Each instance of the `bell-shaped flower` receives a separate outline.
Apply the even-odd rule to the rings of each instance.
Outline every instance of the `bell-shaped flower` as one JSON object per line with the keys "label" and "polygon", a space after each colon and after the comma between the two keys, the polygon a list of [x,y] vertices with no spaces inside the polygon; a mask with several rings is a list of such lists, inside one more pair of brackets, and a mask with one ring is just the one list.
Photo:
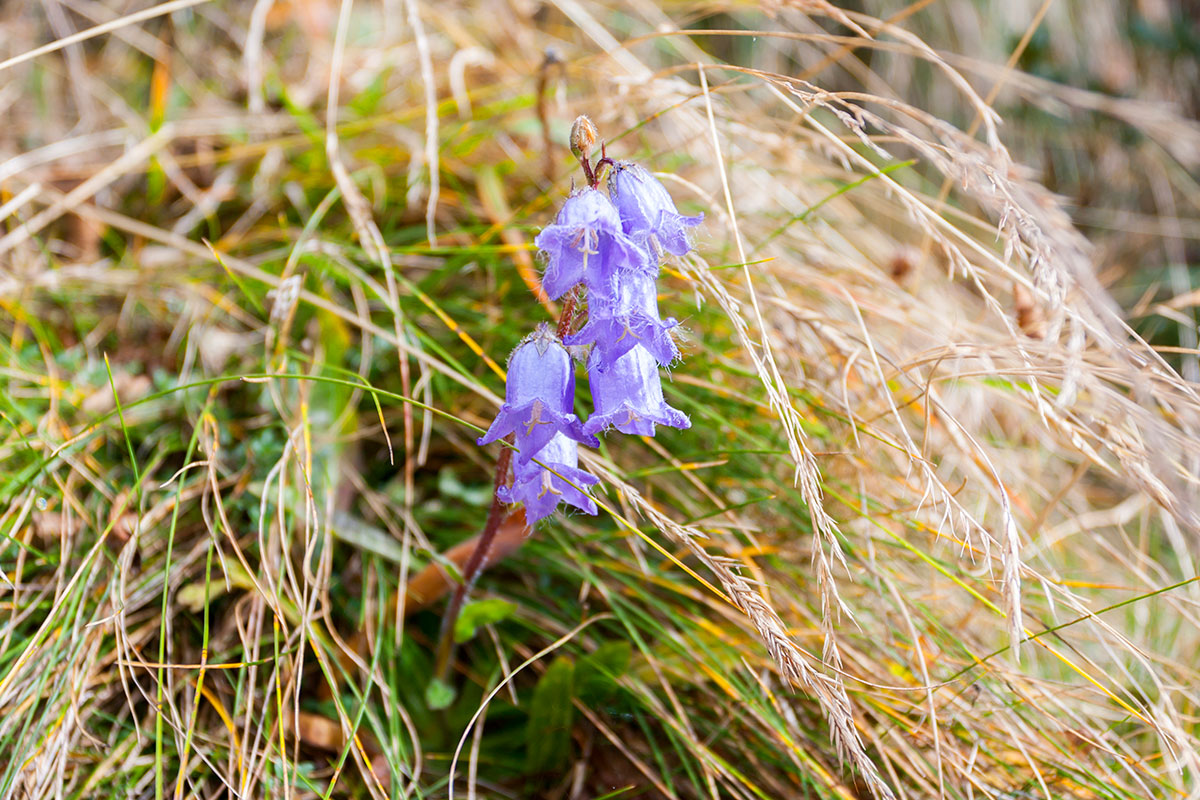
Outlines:
{"label": "bell-shaped flower", "polygon": [[597,514],[597,505],[583,489],[598,483],[598,479],[578,468],[577,442],[559,432],[532,456],[543,464],[531,460],[524,463],[518,462],[514,469],[514,481],[511,487],[503,486],[496,494],[503,503],[524,503],[527,523],[532,526],[553,512],[561,501],[592,515]]}
{"label": "bell-shaped flower", "polygon": [[608,180],[609,192],[616,207],[625,233],[642,245],[649,243],[668,252],[682,256],[690,250],[686,229],[698,225],[704,216],[684,216],[679,213],[672,198],[662,183],[647,170],[632,162],[618,162]]}
{"label": "bell-shaped flower", "polygon": [[665,402],[657,360],[644,347],[636,346],[615,360],[607,369],[602,370],[597,367],[602,357],[598,349],[593,351],[588,364],[589,379],[596,411],[582,428],[587,435],[614,427],[622,433],[649,436],[655,436],[656,424],[685,429],[691,426],[688,417]]}
{"label": "bell-shaped flower", "polygon": [[660,319],[654,273],[644,270],[621,270],[617,278],[617,294],[615,299],[593,298],[589,305],[589,321],[576,334],[564,337],[564,343],[571,346],[594,344],[595,361],[593,367],[603,372],[607,370],[621,357],[640,344],[662,365],[667,366],[680,356],[669,330],[678,324],[674,318]]}
{"label": "bell-shaped flower", "polygon": [[553,300],[558,298],[583,281],[592,295],[609,296],[615,295],[615,274],[620,267],[647,267],[649,255],[623,232],[620,218],[611,201],[597,189],[585,188],[577,191],[568,198],[553,223],[545,228],[535,239],[535,245],[547,255],[542,287]]}
{"label": "bell-shaped flower", "polygon": [[572,410],[575,386],[574,366],[570,354],[546,324],[542,324],[515,349],[509,360],[506,384],[506,399],[486,434],[477,441],[481,445],[491,443],[511,433],[515,435],[517,464],[525,463],[557,434],[595,446],[599,443],[594,437],[583,433],[581,423]]}

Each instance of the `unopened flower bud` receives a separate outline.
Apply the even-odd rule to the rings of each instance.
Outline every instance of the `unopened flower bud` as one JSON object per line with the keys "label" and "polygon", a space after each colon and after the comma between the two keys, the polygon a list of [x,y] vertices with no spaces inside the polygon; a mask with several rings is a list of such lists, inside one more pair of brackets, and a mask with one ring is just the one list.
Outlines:
{"label": "unopened flower bud", "polygon": [[586,115],[579,115],[573,123],[570,135],[570,149],[577,159],[582,160],[590,155],[596,144],[598,133],[596,127]]}

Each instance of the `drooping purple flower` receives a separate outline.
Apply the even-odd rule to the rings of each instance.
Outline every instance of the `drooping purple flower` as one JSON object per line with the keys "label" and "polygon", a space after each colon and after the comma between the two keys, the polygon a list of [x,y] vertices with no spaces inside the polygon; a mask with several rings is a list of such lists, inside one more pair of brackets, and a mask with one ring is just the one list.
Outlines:
{"label": "drooping purple flower", "polygon": [[506,384],[506,400],[486,434],[477,441],[481,445],[491,443],[511,433],[515,434],[517,465],[526,463],[557,434],[563,434],[574,440],[595,446],[598,442],[595,437],[584,433],[579,418],[572,412],[575,386],[574,368],[571,356],[547,325],[542,324],[515,349],[509,361]]}
{"label": "drooping purple flower", "polygon": [[559,298],[578,283],[585,282],[592,295],[611,296],[615,293],[614,279],[617,270],[622,267],[645,268],[648,264],[648,254],[623,233],[620,217],[612,203],[602,192],[593,188],[585,188],[577,191],[568,198],[553,223],[545,228],[535,239],[535,245],[547,255],[546,267],[542,287],[553,300]]}
{"label": "drooping purple flower", "polygon": [[576,441],[558,432],[533,457],[547,465],[550,469],[531,460],[524,463],[518,462],[514,469],[514,481],[511,487],[503,486],[496,494],[503,503],[524,503],[527,523],[531,526],[554,511],[561,501],[593,515],[598,511],[594,501],[582,488],[597,484],[599,479],[577,468],[578,454]]}
{"label": "drooping purple flower", "polygon": [[676,255],[684,255],[691,249],[685,228],[697,226],[704,216],[685,216],[680,214],[666,188],[649,172],[633,162],[618,162],[608,180],[609,191],[620,218],[624,232],[644,247],[653,245]]}
{"label": "drooping purple flower", "polygon": [[666,403],[663,396],[660,373],[654,356],[642,346],[636,346],[618,358],[605,370],[598,369],[598,363],[602,357],[598,349],[593,350],[587,366],[596,411],[583,426],[584,434],[592,434],[614,427],[621,433],[654,436],[657,424],[683,429],[690,428],[690,421],[686,415]]}
{"label": "drooping purple flower", "polygon": [[667,366],[679,357],[679,351],[668,331],[679,323],[673,318],[660,319],[654,273],[644,270],[621,270],[617,277],[617,293],[615,299],[594,298],[589,305],[589,321],[575,334],[563,338],[566,345],[595,344],[595,368],[604,371],[609,370],[616,360],[640,344],[662,365]]}

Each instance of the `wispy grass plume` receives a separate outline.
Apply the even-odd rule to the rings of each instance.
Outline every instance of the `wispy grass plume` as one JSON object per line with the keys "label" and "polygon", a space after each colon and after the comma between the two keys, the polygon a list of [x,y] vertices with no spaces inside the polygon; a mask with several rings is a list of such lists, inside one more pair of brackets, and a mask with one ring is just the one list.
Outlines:
{"label": "wispy grass plume", "polygon": [[[575,0],[476,4],[336,0],[146,3],[53,0],[0,6],[0,370],[0,797],[425,797],[1200,798],[1197,536],[1200,531],[1200,363],[1196,335],[1200,71],[1193,25],[1168,4],[915,2],[712,4]],[[435,662],[443,615],[488,517],[497,452],[475,446],[503,398],[505,358],[528,332],[562,311],[541,289],[534,238],[581,175],[567,145],[572,119],[590,115],[612,155],[651,168],[685,214],[705,213],[688,256],[668,258],[657,287],[662,316],[676,318],[683,359],[663,375],[666,402],[690,416],[691,429],[609,439],[581,452],[601,514],[556,514],[526,537],[520,517],[506,517],[455,625],[447,675]]]}

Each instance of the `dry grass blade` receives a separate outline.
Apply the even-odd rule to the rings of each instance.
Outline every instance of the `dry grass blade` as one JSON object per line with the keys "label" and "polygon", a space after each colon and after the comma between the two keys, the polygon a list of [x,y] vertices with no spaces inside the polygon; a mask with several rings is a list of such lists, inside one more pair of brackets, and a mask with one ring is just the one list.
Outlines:
{"label": "dry grass blade", "polygon": [[[914,798],[1200,798],[1200,564],[1200,403],[1195,246],[1200,237],[1200,52],[1191,22],[1169,4],[1025,0],[1012,4],[791,1],[707,6],[673,0],[570,0],[454,5],[429,2],[51,0],[0,5],[0,379],[0,797],[413,797]],[[567,131],[579,113],[594,120],[611,156],[648,166],[688,214],[705,212],[690,255],[668,260],[659,283],[662,313],[678,318],[682,359],[663,386],[693,426],[645,440],[612,435],[585,455],[604,514],[553,517],[528,535],[514,513],[458,620],[448,676],[434,665],[444,607],[489,512],[495,452],[474,443],[503,396],[504,357],[533,326],[560,313],[540,289],[533,239],[573,186]]]}

